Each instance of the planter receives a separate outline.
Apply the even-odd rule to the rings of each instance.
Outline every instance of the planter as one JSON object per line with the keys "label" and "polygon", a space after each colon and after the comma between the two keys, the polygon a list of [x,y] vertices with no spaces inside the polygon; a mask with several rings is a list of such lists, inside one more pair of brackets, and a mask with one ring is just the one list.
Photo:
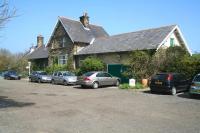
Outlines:
{"label": "planter", "polygon": [[142,83],[143,87],[147,87],[148,85],[148,79],[142,79]]}

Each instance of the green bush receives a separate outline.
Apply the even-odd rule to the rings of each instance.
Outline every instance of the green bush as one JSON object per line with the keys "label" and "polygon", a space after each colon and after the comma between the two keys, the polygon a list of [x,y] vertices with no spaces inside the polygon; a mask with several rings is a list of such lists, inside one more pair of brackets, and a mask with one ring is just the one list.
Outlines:
{"label": "green bush", "polygon": [[104,70],[105,66],[106,65],[102,62],[103,61],[98,58],[92,57],[87,57],[86,59],[81,62],[81,64],[79,74],[81,74],[91,71],[100,71]]}
{"label": "green bush", "polygon": [[137,82],[134,88],[135,89],[144,89],[145,88],[141,83]]}
{"label": "green bush", "polygon": [[133,88],[131,85],[130,87],[128,83],[122,84],[118,87],[121,89],[144,89],[146,87],[142,87],[144,86],[140,83],[138,81]]}
{"label": "green bush", "polygon": [[129,84],[125,83],[124,84],[120,84],[119,88],[122,89],[130,89],[130,88]]}
{"label": "green bush", "polygon": [[51,74],[55,71],[67,71],[67,65],[61,65],[55,64],[53,65],[46,68],[45,68],[44,72],[45,71],[50,74]]}
{"label": "green bush", "polygon": [[127,75],[129,78],[131,75],[131,78],[141,79],[143,78],[147,78],[151,75],[148,75],[149,69],[151,67],[149,67],[151,59],[151,55],[150,52],[146,51],[137,50],[133,51],[130,55],[130,57],[127,64],[129,66],[127,71],[123,73],[125,74],[123,75]]}

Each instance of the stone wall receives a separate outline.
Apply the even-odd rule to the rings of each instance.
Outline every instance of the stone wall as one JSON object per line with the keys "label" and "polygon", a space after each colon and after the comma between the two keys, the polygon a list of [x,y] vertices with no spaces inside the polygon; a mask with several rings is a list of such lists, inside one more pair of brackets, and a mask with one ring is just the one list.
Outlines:
{"label": "stone wall", "polygon": [[130,52],[121,52],[119,53],[108,53],[100,54],[86,55],[82,55],[76,56],[76,66],[77,68],[80,67],[81,63],[81,61],[90,56],[94,56],[102,60],[104,63],[109,64],[126,64],[128,61]]}
{"label": "stone wall", "polygon": [[53,60],[54,58],[59,56],[60,55],[64,55],[68,54],[68,56],[69,56],[73,55],[73,51],[74,47],[73,42],[71,40],[69,36],[66,32],[64,28],[60,22],[58,22],[57,27],[55,30],[55,31],[50,41],[48,46],[49,56],[49,65],[52,65],[53,64]]}

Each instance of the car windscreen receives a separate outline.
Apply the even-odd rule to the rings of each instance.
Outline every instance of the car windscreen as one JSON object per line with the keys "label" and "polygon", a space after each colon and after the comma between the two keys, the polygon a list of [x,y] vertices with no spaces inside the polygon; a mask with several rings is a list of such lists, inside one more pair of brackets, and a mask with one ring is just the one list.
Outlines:
{"label": "car windscreen", "polygon": [[84,76],[88,76],[86,77],[93,75],[95,73],[93,72],[88,72],[84,74]]}
{"label": "car windscreen", "polygon": [[9,71],[10,74],[16,75],[17,74],[16,71]]}
{"label": "car windscreen", "polygon": [[37,74],[42,75],[47,75],[47,73],[45,72],[40,72]]}
{"label": "car windscreen", "polygon": [[193,81],[196,82],[200,82],[200,75],[197,75],[194,79]]}
{"label": "car windscreen", "polygon": [[64,75],[62,76],[75,76],[75,74],[74,73],[67,72],[62,74]]}
{"label": "car windscreen", "polygon": [[167,76],[167,74],[157,74],[153,76],[152,79],[153,80],[166,80]]}

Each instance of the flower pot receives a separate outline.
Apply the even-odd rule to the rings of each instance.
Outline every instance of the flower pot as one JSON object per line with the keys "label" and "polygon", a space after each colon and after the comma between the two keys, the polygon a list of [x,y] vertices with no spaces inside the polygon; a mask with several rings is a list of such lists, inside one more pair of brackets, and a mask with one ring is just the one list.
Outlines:
{"label": "flower pot", "polygon": [[142,83],[143,87],[147,87],[148,85],[148,79],[142,79]]}

